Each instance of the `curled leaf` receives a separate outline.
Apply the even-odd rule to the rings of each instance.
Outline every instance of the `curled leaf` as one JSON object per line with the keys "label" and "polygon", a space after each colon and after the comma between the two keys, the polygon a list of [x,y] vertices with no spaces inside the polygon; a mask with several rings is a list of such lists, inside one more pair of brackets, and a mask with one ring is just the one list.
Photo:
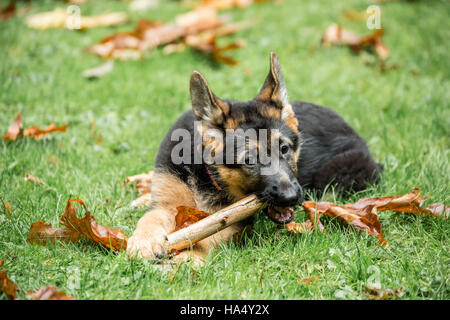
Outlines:
{"label": "curled leaf", "polygon": [[29,181],[34,183],[37,184],[46,184],[46,183],[43,179],[32,175],[28,173],[26,175],[25,173],[24,179],[25,181]]}
{"label": "curled leaf", "polygon": [[39,289],[39,290],[28,295],[27,294],[27,298],[37,300],[75,300],[73,297],[69,296],[64,292],[58,290],[56,286],[52,285],[50,285]]}
{"label": "curled leaf", "polygon": [[30,137],[36,140],[41,139],[46,135],[50,133],[59,131],[60,132],[65,132],[68,126],[66,125],[56,127],[54,123],[52,123],[44,129],[41,129],[37,126],[33,126],[28,128],[24,130],[24,136],[29,137]]}
{"label": "curled leaf", "polygon": [[5,141],[9,140],[12,141],[16,140],[18,137],[22,135],[23,131],[21,119],[21,114],[19,111],[14,121],[8,129],[8,132],[1,138]]}
{"label": "curled leaf", "polygon": [[[127,242],[127,238],[121,229],[107,226],[99,225],[91,213],[87,209],[82,200],[69,198],[64,212],[60,217],[60,223],[70,229],[82,234],[91,240],[102,245],[117,251],[126,250]],[[84,218],[78,218],[76,214],[76,207],[71,202],[76,202],[82,205],[86,210]]]}
{"label": "curled leaf", "polygon": [[80,234],[79,232],[66,228],[58,228],[46,223],[43,221],[37,221],[39,222],[34,222],[30,228],[29,233],[27,238],[27,242],[37,244],[46,245],[48,240],[53,243],[58,240],[69,242],[76,242],[79,240]]}
{"label": "curled leaf", "polygon": [[[3,291],[7,296],[10,300],[15,300],[17,296],[17,294],[18,286],[12,281],[7,277],[7,272],[8,271],[4,270],[0,272],[0,291]],[[2,268],[4,261],[0,259],[0,268]]]}
{"label": "curled leaf", "polygon": [[387,59],[390,54],[389,50],[383,42],[382,37],[384,32],[383,29],[377,29],[371,34],[367,36],[359,36],[351,31],[344,29],[340,26],[336,24],[333,24],[327,28],[322,38],[322,43],[329,45],[348,45],[353,51],[357,53],[366,48],[371,48],[375,51],[379,58],[383,61]]}

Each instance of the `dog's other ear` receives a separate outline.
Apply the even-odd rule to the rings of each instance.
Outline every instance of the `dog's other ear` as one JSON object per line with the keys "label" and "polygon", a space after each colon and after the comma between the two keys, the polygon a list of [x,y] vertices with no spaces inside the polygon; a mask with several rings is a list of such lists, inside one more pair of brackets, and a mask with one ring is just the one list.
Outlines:
{"label": "dog's other ear", "polygon": [[280,61],[276,53],[271,52],[270,57],[270,70],[261,90],[255,99],[268,103],[272,102],[279,108],[283,110],[282,114],[282,118],[286,117],[287,114],[293,110],[289,102],[288,95],[281,67]]}
{"label": "dog's other ear", "polygon": [[228,114],[230,109],[228,104],[217,97],[213,94],[206,81],[202,75],[199,72],[195,71],[191,73],[190,84],[190,93],[193,110],[197,120],[204,120],[215,126],[220,126],[224,124],[225,118]]}

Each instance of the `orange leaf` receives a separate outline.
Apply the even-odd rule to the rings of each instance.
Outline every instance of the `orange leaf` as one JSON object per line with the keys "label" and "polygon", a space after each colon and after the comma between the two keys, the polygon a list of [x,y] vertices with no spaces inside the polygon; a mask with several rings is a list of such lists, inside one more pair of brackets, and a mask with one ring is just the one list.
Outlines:
{"label": "orange leaf", "polygon": [[[18,289],[17,285],[7,277],[7,272],[8,271],[4,270],[0,272],[0,291],[2,291],[7,295],[9,299],[14,300],[16,299],[16,293]],[[4,261],[0,259],[0,268],[2,268]]]}
{"label": "orange leaf", "polygon": [[382,245],[386,244],[382,229],[381,223],[378,219],[378,211],[384,211],[389,210],[399,212],[420,214],[438,217],[445,217],[445,213],[449,214],[450,208],[439,203],[435,203],[423,208],[423,204],[428,198],[422,198],[418,188],[414,188],[412,192],[405,195],[398,196],[366,198],[362,199],[355,203],[351,203],[344,206],[337,205],[326,201],[316,203],[312,201],[306,201],[301,204],[309,214],[324,214],[333,217],[337,217],[342,219],[356,228],[364,231],[377,237]]}
{"label": "orange leaf", "polygon": [[313,229],[314,227],[314,225],[312,221],[311,220],[307,220],[307,221],[302,223],[298,223],[293,221],[285,225],[285,229],[288,231],[295,233],[305,233]]}
{"label": "orange leaf", "polygon": [[313,281],[317,281],[322,279],[318,277],[310,277],[308,278],[301,279],[299,278],[297,279],[298,283],[304,283],[309,286],[310,285],[311,285]]}
{"label": "orange leaf", "polygon": [[175,209],[177,209],[178,213],[175,218],[176,224],[175,232],[176,231],[182,229],[200,220],[209,216],[209,213],[202,211],[196,209],[191,207],[185,206],[179,206]]}
{"label": "orange leaf", "polygon": [[47,224],[43,221],[37,221],[39,222],[34,222],[30,228],[29,233],[27,240],[30,243],[34,243],[39,244],[46,245],[48,240],[49,241],[54,244],[56,240],[69,241],[75,242],[79,240],[80,234],[79,232],[66,228],[59,228],[53,227],[49,224]]}
{"label": "orange leaf", "polygon": [[84,218],[78,218],[76,214],[76,207],[71,202],[76,202],[82,205],[87,210],[85,204],[79,199],[71,199],[68,200],[64,213],[60,217],[60,223],[72,230],[73,230],[82,234],[91,240],[102,245],[117,251],[126,250],[127,242],[127,238],[121,229],[100,225],[97,222],[90,212],[86,210]]}
{"label": "orange leaf", "polygon": [[362,37],[357,35],[351,31],[344,29],[340,26],[336,24],[333,24],[327,28],[322,37],[322,43],[330,45],[348,45],[353,51],[358,52],[365,48],[372,48],[377,54],[379,58],[383,61],[387,59],[390,54],[389,49],[385,45],[381,39],[384,33],[383,29],[379,29],[375,30],[373,34],[366,36]]}
{"label": "orange leaf", "polygon": [[36,300],[76,300],[72,297],[65,294],[67,293],[58,290],[56,286],[52,285],[51,285],[44,287],[35,292],[28,295],[27,296],[28,298]]}
{"label": "orange leaf", "polygon": [[16,140],[23,132],[22,124],[21,119],[21,114],[19,111],[14,121],[9,128],[7,134],[6,134],[1,138],[5,141],[9,140],[12,141]]}
{"label": "orange leaf", "polygon": [[43,129],[41,129],[37,126],[33,126],[26,129],[24,131],[23,135],[27,137],[30,137],[36,140],[41,139],[46,135],[50,133],[58,131],[61,132],[65,132],[68,126],[66,125],[61,126],[57,127],[52,122],[47,128]]}

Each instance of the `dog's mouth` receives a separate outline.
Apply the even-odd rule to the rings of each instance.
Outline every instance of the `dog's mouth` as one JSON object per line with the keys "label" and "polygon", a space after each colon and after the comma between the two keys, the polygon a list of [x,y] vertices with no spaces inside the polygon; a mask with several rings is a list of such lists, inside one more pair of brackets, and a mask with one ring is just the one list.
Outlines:
{"label": "dog's mouth", "polygon": [[272,221],[278,224],[283,224],[291,222],[293,220],[295,211],[293,207],[285,207],[269,206],[267,209],[267,214]]}

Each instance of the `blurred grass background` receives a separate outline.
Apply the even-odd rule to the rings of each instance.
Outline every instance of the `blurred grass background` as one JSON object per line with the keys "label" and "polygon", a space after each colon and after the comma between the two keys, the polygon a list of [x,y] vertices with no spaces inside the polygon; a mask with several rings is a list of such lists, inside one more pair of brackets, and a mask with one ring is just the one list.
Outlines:
{"label": "blurred grass background", "polygon": [[[315,0],[271,2],[226,11],[237,21],[256,19],[257,25],[220,41],[224,43],[244,38],[248,45],[230,54],[240,62],[235,68],[221,65],[192,50],[165,56],[161,49],[150,50],[144,59],[136,61],[116,61],[113,72],[100,79],[91,81],[82,77],[83,70],[99,65],[104,61],[82,49],[115,32],[132,30],[140,18],[171,22],[176,15],[188,10],[177,1],[162,0],[158,7],[144,12],[130,12],[131,21],[121,26],[80,31],[61,29],[35,30],[26,27],[23,16],[0,22],[0,128],[3,135],[19,110],[24,125],[70,124],[67,132],[53,134],[41,142],[25,139],[14,142],[0,142],[0,259],[4,259],[8,274],[23,290],[19,297],[25,297],[25,291],[54,283],[67,293],[81,299],[132,299],[136,298],[167,299],[303,299],[366,298],[364,287],[376,275],[384,288],[403,288],[405,299],[449,299],[449,224],[447,220],[382,212],[381,220],[389,247],[377,247],[375,238],[331,219],[325,219],[328,236],[317,233],[297,236],[280,230],[264,216],[259,218],[253,235],[243,245],[226,244],[214,251],[203,269],[183,264],[177,272],[161,272],[157,266],[145,261],[129,261],[124,252],[116,255],[86,241],[45,247],[27,244],[26,239],[31,223],[42,219],[56,226],[69,196],[83,199],[100,224],[121,227],[129,237],[143,211],[129,211],[129,203],[138,195],[133,189],[121,187],[125,177],[152,169],[160,142],[175,119],[190,106],[188,83],[193,69],[202,72],[218,97],[248,101],[256,95],[268,71],[270,50],[277,52],[281,60],[291,100],[301,100],[332,107],[366,139],[375,158],[385,166],[381,184],[353,197],[403,194],[417,186],[435,202],[448,203],[450,126],[449,38],[450,29],[445,27],[450,11],[449,1],[400,1],[381,5],[384,40],[392,52],[387,64],[398,66],[395,70],[380,71],[376,56],[366,52],[356,55],[346,47],[320,47],[320,38],[328,25],[337,23],[362,35],[370,33],[364,21],[349,20],[344,14],[347,10],[363,11],[373,2],[360,0],[336,1]],[[109,11],[128,11],[128,2],[99,0],[80,5],[82,15],[94,15]],[[32,2],[31,14],[67,6],[63,1]],[[48,183],[40,186],[23,180],[26,172],[42,178]],[[102,135],[102,144],[96,146],[91,122]],[[312,276],[322,278],[309,286],[298,280]],[[12,211],[9,219],[2,201],[11,203]],[[297,221],[305,218],[304,212],[298,212]]]}

